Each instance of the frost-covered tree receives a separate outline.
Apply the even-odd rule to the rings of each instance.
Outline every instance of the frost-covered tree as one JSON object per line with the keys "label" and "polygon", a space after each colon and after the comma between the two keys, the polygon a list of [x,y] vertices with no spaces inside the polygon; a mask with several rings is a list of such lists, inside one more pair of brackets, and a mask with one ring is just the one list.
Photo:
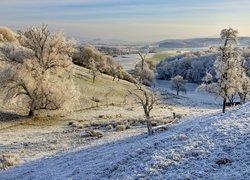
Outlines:
{"label": "frost-covered tree", "polygon": [[155,68],[153,64],[147,61],[146,60],[146,59],[148,52],[141,52],[139,51],[137,52],[140,58],[140,60],[135,66],[135,68],[133,72],[132,73],[135,78],[139,81],[139,85],[140,84],[148,85],[148,86],[152,84],[154,80],[154,70]]}
{"label": "frost-covered tree", "polygon": [[246,70],[243,66],[241,69],[240,68],[238,74],[239,77],[236,82],[236,86],[238,94],[240,98],[240,103],[243,104],[245,103],[247,96],[250,92],[250,79],[247,75]]}
{"label": "frost-covered tree", "polygon": [[139,55],[140,59],[140,60],[135,66],[134,70],[131,71],[131,74],[136,78],[140,85],[142,85],[142,84],[150,86],[154,81],[154,74],[155,66],[150,62],[146,61],[146,57],[148,52],[142,52],[138,51],[137,54]]}
{"label": "frost-covered tree", "polygon": [[133,72],[133,75],[139,80],[135,82],[135,84],[137,88],[134,90],[128,90],[129,94],[135,97],[139,102],[143,108],[146,119],[148,132],[148,135],[152,135],[154,132],[152,126],[151,120],[150,113],[154,106],[157,100],[155,94],[150,90],[144,88],[142,84],[149,85],[152,81],[153,83],[154,75],[153,66],[152,64],[147,62],[146,59],[147,53],[144,54],[144,55],[140,52],[138,52],[139,55],[141,59],[141,61],[137,63]]}
{"label": "frost-covered tree", "polygon": [[175,76],[175,77],[171,79],[171,88],[176,91],[176,95],[179,96],[179,92],[186,92],[185,83],[186,85],[186,80],[184,80],[182,76],[179,75]]}
{"label": "frost-covered tree", "polygon": [[129,94],[135,97],[139,102],[143,108],[145,117],[146,117],[147,127],[148,131],[148,135],[152,135],[154,132],[152,126],[152,124],[150,114],[151,110],[153,109],[155,104],[157,101],[157,97],[154,93],[149,90],[145,89],[140,86],[137,86],[137,89],[133,90],[128,90]]}
{"label": "frost-covered tree", "polygon": [[236,48],[238,40],[238,31],[231,28],[227,28],[229,29],[223,29],[221,32],[221,38],[224,42],[223,46],[220,47],[220,55],[214,64],[216,72],[216,76],[218,80],[219,94],[223,99],[223,107],[222,112],[224,113],[225,112],[227,99],[231,96],[236,93],[237,89],[237,81],[238,81],[240,77],[239,75],[239,71],[242,67],[242,58],[240,54],[238,49]]}
{"label": "frost-covered tree", "polygon": [[98,71],[97,66],[95,60],[91,57],[90,57],[89,61],[88,65],[89,64],[90,73],[92,74],[92,82],[95,83],[96,78],[99,72],[99,69]]}
{"label": "frost-covered tree", "polygon": [[118,65],[116,68],[116,74],[119,82],[120,79],[124,79],[124,71],[122,65]]}
{"label": "frost-covered tree", "polygon": [[217,59],[219,53],[217,51],[209,49],[210,50],[202,50],[195,52],[189,52],[173,57],[169,57],[159,63],[156,68],[157,72],[157,78],[160,79],[170,80],[177,75],[181,75],[182,77],[190,82],[200,83],[202,82],[202,78],[206,75],[206,72],[210,72],[212,76],[216,77],[215,76],[215,70],[213,66],[214,61]]}
{"label": "frost-covered tree", "polygon": [[0,43],[3,42],[17,42],[16,35],[17,34],[13,32],[13,31],[6,27],[0,27]]}
{"label": "frost-covered tree", "polygon": [[14,98],[22,96],[22,99],[27,99],[28,106],[30,110],[28,115],[32,116],[36,110],[56,110],[65,107],[66,103],[76,95],[75,87],[71,79],[70,69],[71,65],[72,57],[74,51],[75,41],[65,39],[63,33],[59,33],[51,34],[46,25],[39,28],[33,27],[23,31],[18,31],[18,37],[19,45],[11,44],[6,44],[0,51],[5,55],[5,59],[8,64],[2,72],[0,76],[1,87],[7,92],[6,101],[10,100]]}
{"label": "frost-covered tree", "polygon": [[209,84],[212,82],[213,78],[214,77],[210,74],[212,73],[207,72],[206,74],[202,79],[202,83]]}
{"label": "frost-covered tree", "polygon": [[247,78],[243,66],[244,59],[242,58],[240,50],[237,47],[238,31],[231,28],[221,30],[221,38],[224,43],[219,49],[220,50],[220,54],[214,64],[215,69],[216,73],[217,82],[209,84],[202,84],[199,88],[198,86],[198,91],[205,91],[223,99],[223,105],[222,112],[225,113],[227,99],[232,105],[235,98],[236,94],[240,92],[243,98],[243,91],[246,91],[245,87],[247,83]]}
{"label": "frost-covered tree", "polygon": [[139,84],[151,85],[154,81],[154,71],[155,70],[151,69],[150,65],[146,60],[143,64],[143,69],[142,66],[142,62],[138,62],[135,66],[135,68],[133,72],[134,77],[136,77],[136,79],[141,83]]}
{"label": "frost-covered tree", "polygon": [[[82,66],[89,69],[91,67],[89,59],[92,58],[94,59],[96,68],[100,73],[104,73],[113,77],[113,81],[115,78],[122,79],[123,79],[133,83],[137,83],[137,81],[125,70],[124,70],[122,66],[116,62],[114,60],[111,56],[108,56],[104,55],[101,53],[94,47],[90,45],[84,45],[79,47],[78,47],[76,52],[74,54],[73,58],[73,62],[78,65]],[[122,71],[122,73],[120,73],[116,70]]]}

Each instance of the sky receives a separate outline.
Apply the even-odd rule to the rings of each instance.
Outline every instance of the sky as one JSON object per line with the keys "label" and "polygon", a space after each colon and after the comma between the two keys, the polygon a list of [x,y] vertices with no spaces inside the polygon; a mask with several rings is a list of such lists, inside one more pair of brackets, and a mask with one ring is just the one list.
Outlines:
{"label": "sky", "polygon": [[224,28],[230,27],[238,29],[240,36],[250,36],[250,25],[249,21],[250,15],[250,0],[1,0],[0,5],[0,26],[6,26],[14,30],[23,29],[33,26],[40,26],[47,23],[52,31],[64,31],[68,37],[73,37],[79,40],[100,38],[103,39],[118,39],[137,42],[152,42],[167,39],[177,39],[207,37],[219,37],[220,30]]}

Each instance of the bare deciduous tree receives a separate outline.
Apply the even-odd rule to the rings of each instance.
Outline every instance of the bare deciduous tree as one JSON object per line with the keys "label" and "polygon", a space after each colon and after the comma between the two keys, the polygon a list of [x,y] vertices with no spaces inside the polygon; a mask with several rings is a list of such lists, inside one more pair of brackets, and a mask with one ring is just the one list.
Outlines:
{"label": "bare deciduous tree", "polygon": [[139,102],[142,106],[144,111],[144,114],[146,118],[147,123],[148,135],[152,135],[154,133],[153,130],[150,115],[150,113],[154,106],[157,100],[157,99],[153,92],[150,91],[142,88],[138,86],[137,85],[137,89],[133,90],[128,90],[129,94],[135,97]]}
{"label": "bare deciduous tree", "polygon": [[140,56],[141,62],[140,61],[141,65],[138,65],[139,69],[138,68],[139,72],[138,74],[139,76],[139,83],[142,84],[143,84],[144,76],[143,75],[145,63],[147,54],[149,53],[147,51],[146,53],[145,51],[144,56],[142,52],[138,51],[138,55]]}
{"label": "bare deciduous tree", "polygon": [[143,53],[139,51],[137,52],[140,57],[140,61],[136,64],[134,69],[131,72],[132,75],[136,78],[139,83],[140,84],[136,83],[141,86],[142,84],[150,86],[154,81],[154,74],[155,66],[151,63],[147,61],[146,60],[147,52]]}
{"label": "bare deciduous tree", "polygon": [[24,96],[28,97],[28,105],[30,109],[29,114],[31,117],[34,113],[34,111],[43,109],[48,110],[54,110],[62,108],[65,104],[65,102],[72,98],[75,94],[75,88],[71,79],[70,70],[72,57],[74,50],[75,42],[71,40],[66,40],[62,33],[51,34],[46,25],[39,28],[33,27],[25,31],[18,31],[18,39],[21,46],[13,45],[7,45],[3,48],[1,50],[9,64],[1,74],[0,79],[2,86],[7,92],[6,101],[10,100],[15,97]]}

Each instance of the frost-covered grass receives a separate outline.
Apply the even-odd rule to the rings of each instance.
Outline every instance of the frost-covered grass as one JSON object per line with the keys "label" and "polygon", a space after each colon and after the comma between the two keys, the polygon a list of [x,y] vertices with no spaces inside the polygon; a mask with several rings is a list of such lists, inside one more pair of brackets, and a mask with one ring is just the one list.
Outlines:
{"label": "frost-covered grass", "polygon": [[[74,112],[63,117],[49,118],[28,119],[21,117],[18,120],[11,116],[14,120],[10,121],[0,122],[1,127],[0,134],[1,135],[0,142],[1,146],[0,150],[0,154],[8,152],[19,154],[22,163],[24,163],[41,158],[48,157],[74,150],[80,150],[88,147],[115,141],[124,138],[138,135],[142,133],[146,132],[145,120],[142,107],[133,102],[126,105],[118,106],[101,106]],[[181,106],[166,105],[163,103],[159,103],[153,110],[151,115],[153,123],[157,125],[166,124],[173,121],[173,111],[179,117],[196,116],[201,113],[215,112],[212,110],[208,110],[204,105],[204,108],[196,108]],[[87,136],[87,130],[96,129],[104,132],[104,136],[99,140]],[[118,125],[125,125],[126,129],[123,131],[116,131]],[[108,125],[112,125],[114,129],[107,128]],[[11,115],[7,113],[3,118]]]}
{"label": "frost-covered grass", "polygon": [[[16,154],[20,159],[21,164],[17,167],[0,173],[0,179],[101,179],[136,179],[140,178],[159,179],[212,179],[232,177],[234,179],[242,175],[243,179],[248,176],[247,169],[250,163],[244,159],[249,159],[249,129],[250,104],[238,110],[232,108],[224,115],[220,115],[220,100],[214,98],[205,94],[195,92],[196,84],[187,84],[187,94],[181,94],[179,97],[175,96],[175,92],[171,90],[169,81],[156,81],[156,86],[154,90],[160,92],[163,101],[159,102],[153,110],[151,115],[154,123],[159,122],[167,125],[167,130],[162,133],[158,133],[151,137],[146,136],[145,120],[142,108],[128,97],[127,104],[123,104],[127,88],[135,88],[130,83],[123,81],[113,83],[111,77],[103,75],[93,84],[87,69],[75,67],[75,73],[74,80],[79,86],[81,94],[79,110],[65,116],[52,119],[26,119],[15,114],[0,112],[0,116],[6,119],[4,123],[14,125],[1,129],[3,122],[0,122],[0,155],[6,153]],[[107,104],[105,94],[113,87],[115,92],[109,96]],[[172,117],[173,111],[180,119],[173,121]],[[93,131],[98,135],[89,136],[88,132]],[[93,97],[101,101],[97,103],[93,101]],[[237,162],[243,161],[242,168]],[[10,115],[14,121],[7,120]],[[121,131],[116,127],[123,126]],[[174,124],[169,126],[169,122]]]}
{"label": "frost-covered grass", "polygon": [[146,135],[139,135],[108,143],[89,148],[78,152],[74,152],[24,164],[4,172],[0,172],[0,179],[80,179],[84,178],[89,179],[136,179],[140,178],[149,179],[249,179],[250,157],[249,151],[250,145],[250,103],[242,107],[238,107],[230,110],[224,114],[216,113],[212,113],[191,118],[184,119],[177,123],[170,126],[167,131],[149,137]]}
{"label": "frost-covered grass", "polygon": [[185,87],[187,91],[185,92],[187,93],[180,92],[180,96],[176,96],[176,91],[171,89],[171,81],[161,80],[156,80],[156,86],[153,90],[161,92],[161,94],[166,103],[169,104],[177,106],[183,106],[187,108],[201,108],[216,109],[220,108],[221,104],[222,104],[222,100],[213,96],[209,95],[210,94],[196,92],[196,87],[197,89],[198,84],[192,83],[186,83]]}

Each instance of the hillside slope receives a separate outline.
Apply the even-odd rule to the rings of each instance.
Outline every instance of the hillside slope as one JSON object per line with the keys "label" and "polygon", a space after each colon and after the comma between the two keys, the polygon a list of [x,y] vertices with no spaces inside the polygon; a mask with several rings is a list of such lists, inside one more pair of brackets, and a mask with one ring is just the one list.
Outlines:
{"label": "hillside slope", "polygon": [[[125,96],[128,94],[128,90],[135,89],[136,87],[135,85],[127,81],[123,80],[117,80],[113,81],[113,77],[105,74],[100,74],[96,79],[95,83],[92,82],[92,76],[88,69],[76,65],[72,65],[72,77],[78,92],[79,92],[79,96],[77,102],[75,102],[74,110],[82,110],[92,108],[97,106],[118,105],[120,106],[124,101]],[[12,103],[3,104],[2,100],[5,98],[3,92],[0,92],[0,110],[6,112],[13,111],[20,114],[26,115],[29,111],[21,101],[17,101],[17,97]],[[0,73],[2,68],[7,65],[5,61],[0,61]],[[128,97],[127,100],[131,100],[133,99]],[[49,112],[51,113],[57,114],[57,112]]]}
{"label": "hillside slope", "polygon": [[128,92],[127,90],[135,89],[136,87],[135,85],[127,81],[123,80],[117,80],[113,81],[111,76],[103,74],[98,76],[96,79],[95,83],[92,82],[92,75],[90,74],[88,69],[75,65],[73,65],[73,71],[74,77],[73,79],[76,85],[80,92],[80,103],[81,103],[80,107],[84,109],[84,108],[88,108],[92,107],[96,105],[96,99],[98,102],[99,100],[98,105],[104,105],[106,106],[108,104],[119,105],[123,103],[125,97]]}
{"label": "hillside slope", "polygon": [[65,179],[69,178],[76,179],[138,179],[136,178],[160,179],[248,179],[250,175],[249,169],[250,165],[250,103],[244,106],[230,110],[224,114],[210,114],[188,119],[183,119],[180,123],[170,126],[167,131],[148,137],[145,135],[140,135],[111,143],[94,147],[78,152],[68,154],[48,159],[43,159],[26,164],[20,166],[0,173],[0,179]]}

